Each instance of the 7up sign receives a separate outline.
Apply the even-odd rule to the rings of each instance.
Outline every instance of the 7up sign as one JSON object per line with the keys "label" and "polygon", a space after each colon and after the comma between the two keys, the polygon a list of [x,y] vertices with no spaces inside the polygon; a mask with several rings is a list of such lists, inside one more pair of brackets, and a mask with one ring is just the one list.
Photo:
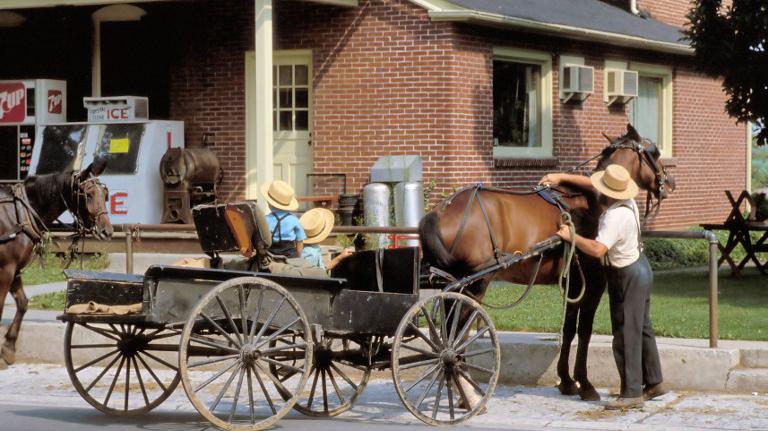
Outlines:
{"label": "7up sign", "polygon": [[26,92],[26,88],[22,82],[0,82],[0,124],[9,124],[22,123],[26,118],[27,107]]}

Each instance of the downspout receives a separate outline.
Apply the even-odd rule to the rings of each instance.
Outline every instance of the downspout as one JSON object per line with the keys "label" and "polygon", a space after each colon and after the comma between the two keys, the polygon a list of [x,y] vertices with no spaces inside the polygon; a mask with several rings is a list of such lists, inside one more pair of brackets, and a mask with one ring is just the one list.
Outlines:
{"label": "downspout", "polygon": [[637,15],[639,14],[639,10],[637,4],[637,0],[630,0],[630,10],[632,14]]}

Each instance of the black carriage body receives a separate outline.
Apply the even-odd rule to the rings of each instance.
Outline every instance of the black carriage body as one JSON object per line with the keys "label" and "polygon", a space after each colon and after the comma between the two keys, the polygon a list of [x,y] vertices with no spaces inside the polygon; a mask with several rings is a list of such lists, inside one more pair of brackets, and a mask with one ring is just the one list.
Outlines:
{"label": "black carriage body", "polygon": [[[325,333],[332,336],[367,335],[392,336],[405,313],[419,298],[418,277],[419,261],[418,248],[399,249],[361,252],[346,259],[333,274],[333,278],[297,277],[256,272],[164,266],[151,266],[143,276],[68,270],[67,306],[93,301],[106,305],[125,305],[142,302],[142,312],[130,315],[69,314],[62,315],[61,320],[84,322],[138,323],[143,322],[148,326],[181,327],[189,316],[189,312],[205,294],[221,282],[238,277],[259,277],[273,281],[288,290],[301,306],[311,324],[320,325]],[[253,316],[258,306],[258,298],[254,295],[247,298],[246,315]],[[220,307],[212,306],[204,311],[213,318],[224,318]],[[287,323],[288,315],[278,312],[273,323],[277,325]],[[227,307],[236,307],[239,298],[221,297]],[[262,303],[262,310],[272,310],[277,304]],[[263,322],[268,316],[264,313],[256,319]]]}

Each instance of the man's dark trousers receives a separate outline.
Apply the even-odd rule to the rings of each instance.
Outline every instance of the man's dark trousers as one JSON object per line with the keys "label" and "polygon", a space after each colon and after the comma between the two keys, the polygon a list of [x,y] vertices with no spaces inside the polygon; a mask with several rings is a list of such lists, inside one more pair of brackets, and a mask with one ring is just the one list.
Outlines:
{"label": "man's dark trousers", "polygon": [[620,397],[633,398],[642,396],[642,385],[651,386],[659,383],[663,380],[657,346],[650,318],[650,296],[653,283],[653,274],[646,256],[641,253],[638,260],[623,268],[608,267],[608,287],[613,338],[613,352],[621,380],[621,388]]}

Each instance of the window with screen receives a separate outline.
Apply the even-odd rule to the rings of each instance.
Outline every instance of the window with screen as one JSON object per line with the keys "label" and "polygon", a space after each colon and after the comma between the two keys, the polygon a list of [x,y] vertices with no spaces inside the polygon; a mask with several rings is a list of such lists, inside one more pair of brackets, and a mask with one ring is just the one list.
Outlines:
{"label": "window with screen", "polygon": [[550,54],[542,52],[499,47],[494,49],[494,56],[492,64],[493,102],[493,157],[552,157],[552,79],[551,74],[552,62]]}
{"label": "window with screen", "polygon": [[43,141],[36,174],[46,174],[62,172],[75,169],[74,165],[81,147],[85,140],[86,134],[86,125],[61,125],[57,126],[46,126],[43,131]]}
{"label": "window with screen", "polygon": [[145,131],[145,124],[111,124],[106,126],[97,147],[96,158],[105,159],[107,164],[104,174],[132,174],[136,172],[138,155],[140,148],[141,139]]}

